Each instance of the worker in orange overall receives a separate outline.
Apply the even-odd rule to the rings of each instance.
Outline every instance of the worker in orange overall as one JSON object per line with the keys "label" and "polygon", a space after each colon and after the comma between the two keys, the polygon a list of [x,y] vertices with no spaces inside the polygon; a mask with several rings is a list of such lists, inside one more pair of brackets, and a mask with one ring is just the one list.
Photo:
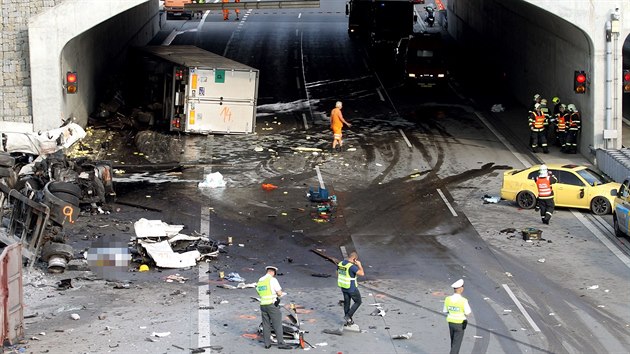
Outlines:
{"label": "worker in orange overall", "polygon": [[[225,20],[229,20],[229,10],[227,9],[223,9],[223,18],[224,22]],[[223,3],[227,3],[230,1],[228,0],[222,0]]]}
{"label": "worker in orange overall", "polygon": [[[240,11],[237,7],[235,10],[236,15],[236,19],[234,20],[239,21],[240,19],[239,17]],[[241,1],[239,0],[235,0],[235,3],[239,3]]]}
{"label": "worker in orange overall", "polygon": [[334,152],[338,144],[339,146],[340,151],[342,147],[342,129],[344,124],[349,127],[352,125],[344,119],[341,111],[342,107],[342,102],[337,101],[335,107],[331,112],[331,129],[333,133],[332,152]]}

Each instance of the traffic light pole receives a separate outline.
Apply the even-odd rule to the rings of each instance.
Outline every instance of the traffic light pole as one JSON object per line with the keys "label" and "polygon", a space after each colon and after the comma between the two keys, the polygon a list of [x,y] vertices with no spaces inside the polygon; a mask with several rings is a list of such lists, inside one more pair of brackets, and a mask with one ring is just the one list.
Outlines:
{"label": "traffic light pole", "polygon": [[606,22],[606,40],[605,44],[606,52],[605,72],[606,76],[605,91],[605,119],[603,139],[603,144],[605,149],[615,148],[615,141],[618,137],[619,115],[619,108],[621,104],[619,101],[619,89],[618,84],[619,80],[618,65],[616,57],[620,23],[618,9],[614,9],[611,13],[611,19]]}

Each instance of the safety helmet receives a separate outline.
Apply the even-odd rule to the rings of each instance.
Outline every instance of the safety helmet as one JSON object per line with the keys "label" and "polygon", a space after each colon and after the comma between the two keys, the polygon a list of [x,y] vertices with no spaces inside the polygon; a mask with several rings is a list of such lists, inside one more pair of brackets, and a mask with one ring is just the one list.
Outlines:
{"label": "safety helmet", "polygon": [[568,104],[567,108],[568,108],[569,111],[573,112],[577,112],[577,109],[575,105],[573,104]]}
{"label": "safety helmet", "polygon": [[568,107],[564,104],[560,104],[559,109],[562,110],[566,110],[567,108]]}
{"label": "safety helmet", "polygon": [[536,102],[537,101],[541,98],[541,95],[539,94],[535,94],[533,98]]}
{"label": "safety helmet", "polygon": [[542,176],[547,176],[548,174],[548,169],[546,165],[544,164],[543,163],[540,167],[539,171],[539,175]]}
{"label": "safety helmet", "polygon": [[541,104],[540,103],[536,103],[534,106],[535,109],[538,110],[541,108]]}
{"label": "safety helmet", "polygon": [[556,96],[557,97],[553,97],[552,101],[555,105],[556,104],[560,102],[560,98]]}
{"label": "safety helmet", "polygon": [[541,105],[547,105],[547,103],[548,103],[546,99],[542,99],[540,102]]}

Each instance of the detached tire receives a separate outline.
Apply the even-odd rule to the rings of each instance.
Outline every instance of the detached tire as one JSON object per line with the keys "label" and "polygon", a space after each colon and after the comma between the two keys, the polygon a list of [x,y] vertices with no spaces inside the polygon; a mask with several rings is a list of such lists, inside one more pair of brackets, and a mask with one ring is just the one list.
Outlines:
{"label": "detached tire", "polygon": [[48,188],[50,192],[54,194],[57,192],[61,192],[65,193],[70,194],[79,198],[82,196],[82,192],[80,186],[76,184],[64,182],[55,182],[50,184]]}
{"label": "detached tire", "polygon": [[516,201],[518,206],[523,209],[531,209],[535,206],[536,202],[536,197],[532,192],[528,191],[522,191],[517,194]]}
{"label": "detached tire", "polygon": [[610,213],[612,208],[610,203],[607,198],[600,196],[596,196],[598,197],[593,198],[591,202],[590,208],[592,212],[596,215],[605,215]]}
{"label": "detached tire", "polygon": [[52,194],[58,198],[66,202],[78,207],[79,205],[79,198],[76,196],[68,193],[62,192],[53,192]]}

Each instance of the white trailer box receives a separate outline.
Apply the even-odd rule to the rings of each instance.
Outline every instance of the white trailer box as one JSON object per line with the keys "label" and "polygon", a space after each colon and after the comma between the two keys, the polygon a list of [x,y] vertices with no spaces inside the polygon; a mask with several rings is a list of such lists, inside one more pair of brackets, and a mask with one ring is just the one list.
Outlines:
{"label": "white trailer box", "polygon": [[164,117],[170,121],[170,130],[204,134],[218,133],[233,134],[253,133],[255,128],[256,108],[258,90],[259,70],[194,46],[184,45],[175,46],[149,46],[141,49],[173,65],[164,70],[165,76]]}

